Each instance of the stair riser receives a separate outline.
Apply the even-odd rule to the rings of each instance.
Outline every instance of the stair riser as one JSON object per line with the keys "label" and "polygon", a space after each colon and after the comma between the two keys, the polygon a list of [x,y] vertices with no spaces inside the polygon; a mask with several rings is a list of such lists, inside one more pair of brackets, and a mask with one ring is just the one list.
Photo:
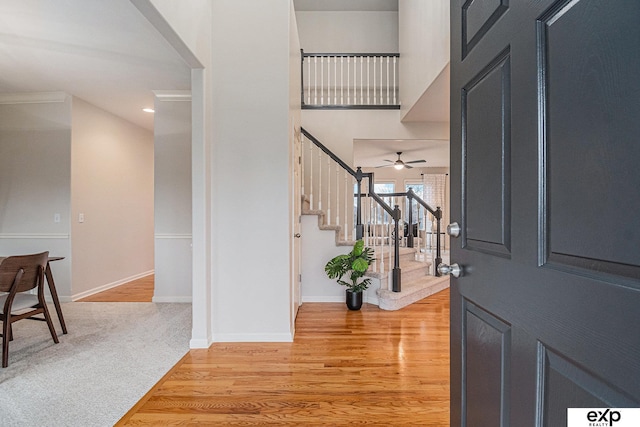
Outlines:
{"label": "stair riser", "polygon": [[431,277],[423,280],[411,286],[402,286],[402,292],[396,293],[386,290],[380,290],[376,292],[379,298],[379,308],[385,310],[397,310],[422,299],[428,296],[447,288],[449,285],[449,281],[448,277],[440,278]]}
{"label": "stair riser", "polygon": [[[408,253],[400,254],[400,264],[402,264],[404,260],[405,261],[414,261],[415,259],[415,253],[411,252],[412,253]],[[384,259],[385,263],[389,263],[389,255],[387,252]],[[391,263],[395,262],[394,261],[394,257],[392,253],[391,258]],[[376,254],[376,259],[379,260],[381,256],[377,255]]]}
{"label": "stair riser", "polygon": [[421,278],[427,275],[428,274],[428,270],[426,268],[413,270],[409,271],[402,270],[402,266],[401,268],[401,279],[403,283],[407,283],[413,280]]}

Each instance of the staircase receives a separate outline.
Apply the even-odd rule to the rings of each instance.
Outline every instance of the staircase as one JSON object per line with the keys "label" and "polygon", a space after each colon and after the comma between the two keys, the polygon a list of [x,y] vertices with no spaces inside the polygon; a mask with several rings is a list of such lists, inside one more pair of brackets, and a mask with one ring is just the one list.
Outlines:
{"label": "staircase", "polygon": [[[376,291],[379,309],[388,310],[398,310],[445,289],[449,288],[449,276],[438,277],[429,274],[432,264],[431,262],[417,261],[416,258],[423,254],[419,254],[415,248],[400,247],[400,265],[402,274],[401,292],[395,292],[391,291],[391,285],[389,265],[394,265],[390,264],[388,247],[381,248],[377,247],[375,251],[375,262],[365,276],[379,280],[380,286]],[[325,213],[320,210],[303,209],[302,215],[315,215],[318,219],[318,226],[319,230],[335,233],[335,247],[351,247],[356,241],[343,239],[342,225],[327,225],[325,221]],[[381,264],[385,265],[383,272],[379,272],[377,268]]]}
{"label": "staircase", "polygon": [[[420,248],[420,238],[414,238],[416,248],[399,247],[400,292],[394,292],[392,284],[392,271],[395,261],[394,255],[395,249],[390,234],[376,235],[371,230],[381,226],[389,231],[389,224],[376,224],[377,214],[367,215],[366,211],[375,203],[368,202],[369,206],[363,209],[365,218],[363,222],[365,231],[361,231],[365,245],[374,248],[375,260],[366,275],[380,284],[369,289],[375,291],[376,298],[369,298],[369,302],[376,300],[379,307],[385,310],[397,310],[402,308],[447,288],[449,284],[449,276],[439,277],[430,274],[430,270],[435,271],[430,260],[436,256]],[[309,147],[302,149],[302,153],[311,152],[311,159],[302,160],[303,166],[309,162],[311,171],[303,171],[303,176],[311,174],[311,177],[306,176],[303,182],[302,215],[316,215],[319,229],[334,233],[335,247],[351,247],[355,242],[357,227],[354,223],[354,196],[349,189],[354,187],[354,182],[350,179],[357,174],[347,166],[350,176],[345,173],[344,184],[340,174],[342,170],[337,166],[330,166],[334,162],[345,170],[345,165],[316,140],[309,138]],[[320,145],[318,153],[313,155],[313,144]],[[342,192],[344,199],[341,203],[337,197]],[[320,166],[324,167],[326,162],[328,171],[323,172]],[[371,182],[374,174],[363,174],[368,176]]]}

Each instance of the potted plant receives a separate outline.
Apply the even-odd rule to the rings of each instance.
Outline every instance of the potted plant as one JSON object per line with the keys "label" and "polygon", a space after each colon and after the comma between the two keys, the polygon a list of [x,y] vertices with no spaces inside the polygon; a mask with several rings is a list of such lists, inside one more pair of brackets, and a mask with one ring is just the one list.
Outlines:
{"label": "potted plant", "polygon": [[[338,255],[330,260],[325,266],[325,272],[330,279],[337,279],[337,283],[346,287],[346,301],[347,305],[350,310],[360,310],[362,303],[362,292],[367,289],[371,281],[371,278],[363,278],[374,258],[372,249],[364,246],[363,240],[359,240],[355,242],[352,250],[347,254]],[[349,280],[343,280],[343,277]]]}

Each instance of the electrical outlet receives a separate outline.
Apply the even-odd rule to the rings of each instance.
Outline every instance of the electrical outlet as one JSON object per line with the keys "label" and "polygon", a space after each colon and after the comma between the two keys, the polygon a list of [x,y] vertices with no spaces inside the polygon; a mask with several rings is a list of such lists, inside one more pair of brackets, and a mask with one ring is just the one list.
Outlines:
{"label": "electrical outlet", "polygon": [[61,217],[59,213],[55,213],[54,216],[54,223],[60,223],[61,219]]}
{"label": "electrical outlet", "polygon": [[78,221],[79,223],[83,223],[85,221],[85,217],[84,213],[79,213],[78,217]]}

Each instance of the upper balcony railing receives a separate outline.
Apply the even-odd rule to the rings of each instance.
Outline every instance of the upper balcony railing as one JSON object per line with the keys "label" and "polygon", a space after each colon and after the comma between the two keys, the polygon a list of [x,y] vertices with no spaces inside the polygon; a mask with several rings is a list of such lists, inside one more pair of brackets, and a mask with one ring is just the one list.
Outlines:
{"label": "upper balcony railing", "polygon": [[399,69],[399,53],[306,53],[302,52],[302,62],[301,67],[302,79],[301,96],[302,108],[307,109],[399,109],[400,105],[398,87]]}

